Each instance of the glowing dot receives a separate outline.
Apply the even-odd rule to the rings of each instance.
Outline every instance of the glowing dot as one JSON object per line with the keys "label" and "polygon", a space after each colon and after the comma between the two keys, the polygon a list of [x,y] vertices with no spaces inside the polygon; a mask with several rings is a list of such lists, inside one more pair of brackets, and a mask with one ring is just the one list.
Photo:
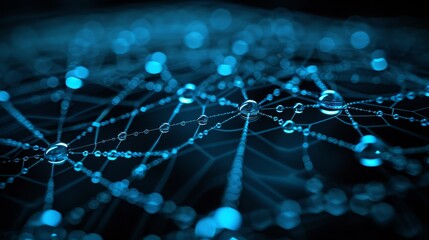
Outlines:
{"label": "glowing dot", "polygon": [[190,82],[183,87],[178,90],[177,91],[176,93],[179,97],[179,101],[184,104],[189,104],[193,103],[194,99],[194,93],[196,89],[196,86]]}
{"label": "glowing dot", "polygon": [[26,174],[28,173],[28,168],[23,168],[21,171],[21,173],[25,175]]}
{"label": "glowing dot", "polygon": [[362,31],[357,31],[352,34],[350,40],[351,45],[356,49],[362,49],[368,46],[370,42],[370,38],[368,34],[366,32]]}
{"label": "glowing dot", "polygon": [[60,142],[52,145],[45,151],[44,156],[48,161],[49,162],[53,164],[62,164],[68,157],[68,145],[65,143]]}
{"label": "glowing dot", "polygon": [[196,31],[192,32],[191,32],[185,35],[184,41],[186,46],[191,49],[195,49],[199,48],[203,45],[204,41],[204,36],[199,32],[194,32]]}
{"label": "glowing dot", "polygon": [[65,82],[67,87],[71,89],[78,89],[82,87],[83,85],[83,81],[80,79],[76,77],[71,76],[66,78],[66,82]]}
{"label": "glowing dot", "polygon": [[51,236],[51,240],[57,240],[58,238],[58,234],[56,233],[52,233]]}
{"label": "glowing dot", "polygon": [[202,116],[198,117],[197,121],[199,125],[206,125],[208,121],[208,116],[204,115],[200,115]]}
{"label": "glowing dot", "polygon": [[217,71],[220,75],[224,76],[228,76],[228,75],[232,74],[233,69],[230,65],[224,64],[220,64],[217,69]]}
{"label": "glowing dot", "polygon": [[381,71],[385,70],[388,66],[388,64],[386,60],[384,59],[386,58],[374,58],[376,59],[372,59],[371,64],[371,68],[372,66],[373,70],[377,71]]}
{"label": "glowing dot", "polygon": [[323,190],[323,184],[321,180],[317,178],[310,178],[310,179],[306,181],[306,185],[305,185],[307,190],[312,193],[317,193]]}
{"label": "glowing dot", "polygon": [[300,215],[301,209],[300,205],[296,202],[292,200],[286,200],[281,204],[280,208],[280,212],[276,219],[277,224],[281,227],[285,229],[291,229],[299,225],[301,221],[300,220]]}
{"label": "glowing dot", "polygon": [[113,161],[117,159],[118,155],[117,151],[116,150],[113,150],[109,151],[109,152],[107,156],[107,159],[111,161]]}
{"label": "glowing dot", "polygon": [[295,123],[291,120],[287,120],[283,125],[283,131],[286,133],[293,133],[295,129]]}
{"label": "glowing dot", "polygon": [[92,182],[96,184],[100,182],[102,176],[101,172],[97,171],[93,173],[91,179]]}
{"label": "glowing dot", "polygon": [[168,123],[164,123],[159,127],[159,131],[162,133],[168,133],[170,129],[170,124]]}
{"label": "glowing dot", "polygon": [[10,97],[9,93],[5,91],[0,91],[0,102],[5,102],[9,101]]}
{"label": "glowing dot", "polygon": [[249,48],[248,43],[242,40],[238,40],[234,42],[232,46],[232,50],[235,54],[239,55],[243,55],[248,52]]}
{"label": "glowing dot", "polygon": [[357,157],[362,165],[368,167],[375,167],[379,166],[383,163],[381,157],[381,155],[384,150],[384,145],[375,137],[371,135],[366,135],[361,138],[359,143],[355,146],[355,152]]}
{"label": "glowing dot", "polygon": [[303,113],[303,112],[305,108],[305,106],[301,103],[296,103],[293,108],[295,112],[296,113],[298,114]]}
{"label": "glowing dot", "polygon": [[253,121],[258,119],[259,118],[260,106],[256,101],[252,100],[247,100],[241,104],[238,109],[240,112],[242,118],[245,119],[249,118],[249,121]]}
{"label": "glowing dot", "polygon": [[338,114],[342,111],[344,103],[344,101],[342,97],[336,91],[332,90],[324,90],[319,98],[319,101],[320,111],[325,114],[328,115],[334,115]]}
{"label": "glowing dot", "polygon": [[231,230],[237,230],[240,228],[242,220],[241,214],[236,209],[229,207],[221,207],[216,210],[213,217],[217,224],[218,228],[223,228]]}
{"label": "glowing dot", "polygon": [[335,47],[335,43],[333,39],[329,37],[323,37],[319,42],[319,47],[320,51],[325,52],[331,52]]}
{"label": "glowing dot", "polygon": [[278,113],[282,113],[284,109],[285,108],[281,105],[277,105],[279,106],[276,106],[276,110]]}
{"label": "glowing dot", "polygon": [[82,79],[86,79],[89,75],[89,70],[85,67],[81,66],[77,66],[79,67],[76,67],[74,71],[75,75],[75,77]]}
{"label": "glowing dot", "polygon": [[154,52],[151,57],[151,60],[153,60],[161,64],[162,64],[166,63],[167,59],[167,56],[162,52]]}
{"label": "glowing dot", "polygon": [[145,64],[145,68],[146,72],[150,73],[151,74],[158,74],[162,71],[163,67],[162,64],[156,61],[149,61]]}
{"label": "glowing dot", "polygon": [[81,171],[83,167],[83,166],[82,162],[78,162],[74,164],[74,170],[77,171]]}
{"label": "glowing dot", "polygon": [[399,119],[399,115],[397,114],[395,114],[392,116],[394,120],[398,120]]}
{"label": "glowing dot", "polygon": [[382,117],[383,115],[383,111],[379,110],[376,112],[376,114],[378,117]]}
{"label": "glowing dot", "polygon": [[215,236],[216,232],[216,222],[211,218],[203,218],[197,222],[195,229],[195,235],[200,236],[198,237],[212,238]]}
{"label": "glowing dot", "polygon": [[126,132],[122,132],[118,134],[117,138],[119,141],[123,141],[126,140],[127,136],[127,133]]}
{"label": "glowing dot", "polygon": [[51,209],[47,210],[45,210],[41,215],[40,219],[40,223],[43,225],[45,225],[53,227],[57,227],[60,223],[62,219],[62,215],[58,211]]}
{"label": "glowing dot", "polygon": [[160,209],[163,202],[164,201],[162,196],[160,194],[156,193],[151,193],[146,196],[146,200],[144,206],[144,208],[147,212],[152,214],[158,212]]}

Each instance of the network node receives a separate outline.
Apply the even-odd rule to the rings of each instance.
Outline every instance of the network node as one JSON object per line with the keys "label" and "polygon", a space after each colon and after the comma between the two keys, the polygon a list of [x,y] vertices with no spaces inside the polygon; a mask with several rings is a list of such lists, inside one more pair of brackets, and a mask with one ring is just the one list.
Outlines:
{"label": "network node", "polygon": [[5,91],[0,91],[0,102],[5,102],[9,101],[10,97],[9,93]]}
{"label": "network node", "polygon": [[164,123],[159,127],[159,131],[162,133],[168,133],[170,129],[170,124],[168,123]]}
{"label": "network node", "polygon": [[206,125],[208,121],[208,116],[204,115],[201,115],[197,120],[198,124],[201,125]]}
{"label": "network node", "polygon": [[229,207],[221,207],[216,210],[214,214],[214,218],[217,224],[218,228],[223,228],[235,231],[239,229],[241,225],[242,219],[240,212],[233,208]]}
{"label": "network node", "polygon": [[119,141],[123,141],[126,140],[127,136],[127,133],[126,132],[122,132],[118,134],[117,138]]}
{"label": "network node", "polygon": [[48,161],[49,162],[53,164],[60,164],[64,163],[65,159],[66,161],[68,157],[68,146],[66,143],[60,142],[58,143],[52,144],[45,152],[44,156]]}
{"label": "network node", "polygon": [[298,114],[303,113],[303,112],[305,108],[305,106],[301,103],[296,103],[293,108],[295,112],[296,113]]}
{"label": "network node", "polygon": [[277,105],[279,106],[276,106],[276,110],[278,113],[282,113],[284,109],[285,108],[281,105]]}
{"label": "network node", "polygon": [[289,120],[285,121],[285,122],[282,127],[283,127],[283,131],[286,133],[293,133],[295,129],[295,124],[292,120]]}
{"label": "network node", "polygon": [[323,114],[330,115],[336,115],[340,113],[342,111],[344,103],[342,96],[335,91],[333,90],[324,90],[319,98],[319,104],[320,110]]}
{"label": "network node", "polygon": [[177,91],[176,93],[179,97],[179,101],[184,104],[189,104],[193,103],[194,99],[194,93],[196,89],[196,86],[190,82],[183,87],[178,90]]}
{"label": "network node", "polygon": [[355,150],[356,156],[359,160],[362,165],[368,167],[375,167],[380,166],[383,162],[381,158],[382,153],[385,151],[385,147],[383,143],[374,136],[370,135],[366,135],[361,138],[359,143],[355,146]]}
{"label": "network node", "polygon": [[258,119],[259,118],[260,106],[256,101],[252,100],[246,100],[246,101],[242,103],[239,107],[240,115],[241,113],[241,118],[245,119],[249,118],[249,121],[254,121]]}

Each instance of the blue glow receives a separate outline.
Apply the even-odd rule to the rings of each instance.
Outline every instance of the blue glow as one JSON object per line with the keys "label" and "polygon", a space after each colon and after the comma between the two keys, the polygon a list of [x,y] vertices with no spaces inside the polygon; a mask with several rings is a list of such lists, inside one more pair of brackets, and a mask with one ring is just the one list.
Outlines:
{"label": "blue glow", "polygon": [[158,74],[162,71],[163,67],[162,67],[161,63],[160,63],[156,61],[148,61],[145,66],[146,73],[147,72],[151,74]]}
{"label": "blue glow", "polygon": [[249,118],[249,121],[253,121],[258,119],[259,117],[259,113],[261,109],[260,105],[255,101],[253,100],[247,100],[240,104],[240,105],[238,109],[240,113],[242,119],[245,119]]}
{"label": "blue glow", "polygon": [[218,209],[217,209],[214,214],[214,218],[217,224],[218,228],[223,228],[231,230],[237,230],[240,228],[242,220],[241,214],[236,209],[229,207],[222,207]]}
{"label": "blue glow", "polygon": [[331,90],[326,90],[322,92],[320,97],[319,98],[319,110],[323,113],[327,115],[336,115],[340,113],[341,113],[342,109],[343,109],[344,101],[341,95],[336,92],[337,91]]}
{"label": "blue glow", "polygon": [[307,72],[311,74],[312,73],[316,73],[318,71],[318,67],[314,65],[309,65],[311,66],[306,67]]}
{"label": "blue glow", "polygon": [[367,47],[370,43],[370,38],[368,34],[366,32],[362,31],[358,31],[353,33],[350,39],[350,42],[353,47],[357,49],[362,49]]}
{"label": "blue glow", "polygon": [[199,48],[203,45],[204,41],[204,37],[201,33],[197,32],[193,31],[195,32],[191,32],[186,35],[184,40],[187,47],[191,49],[195,49]]}
{"label": "blue glow", "polygon": [[232,46],[232,50],[235,54],[239,55],[243,55],[247,53],[249,51],[249,47],[248,43],[242,40],[238,40],[234,42]]}
{"label": "blue glow", "polygon": [[50,163],[55,164],[60,164],[64,163],[65,159],[66,161],[68,157],[68,145],[65,143],[60,142],[58,143],[52,144],[45,152],[44,156]]}
{"label": "blue glow", "polygon": [[9,101],[10,97],[9,93],[5,91],[0,91],[0,102],[5,102]]}
{"label": "blue glow", "polygon": [[373,69],[373,70],[377,71],[381,71],[385,70],[388,66],[388,64],[386,60],[384,59],[386,58],[376,58],[371,61],[371,66]]}
{"label": "blue glow", "polygon": [[76,67],[74,71],[75,75],[75,77],[82,79],[86,79],[89,75],[89,70],[85,67],[81,66],[77,66],[79,67]]}
{"label": "blue glow", "polygon": [[362,158],[361,157],[360,162],[363,166],[370,167],[376,167],[381,165],[382,164],[382,160],[378,158],[379,159],[372,159]]}
{"label": "blue glow", "polygon": [[58,211],[50,209],[51,210],[47,210],[42,213],[40,219],[40,223],[43,225],[45,225],[53,227],[57,227],[60,223],[62,219],[61,213],[58,212]]}
{"label": "blue glow", "polygon": [[233,70],[233,69],[230,65],[224,64],[220,64],[217,69],[217,71],[220,75],[225,76],[231,75]]}
{"label": "blue glow", "polygon": [[335,43],[333,39],[329,37],[323,37],[319,42],[319,47],[320,51],[325,52],[327,53],[332,51],[335,47],[336,44]]}
{"label": "blue glow", "polygon": [[288,212],[283,212],[278,215],[276,221],[277,219],[277,224],[281,227],[285,229],[291,229],[299,225],[300,221],[300,219],[299,215],[295,212],[291,211],[286,211]]}
{"label": "blue glow", "polygon": [[112,43],[112,48],[113,52],[117,54],[118,55],[122,55],[128,53],[130,49],[130,45],[128,41],[126,39],[122,38],[116,38]]}
{"label": "blue glow", "polygon": [[190,82],[183,87],[179,89],[176,93],[179,97],[179,101],[184,104],[189,104],[193,103],[194,99],[194,91],[196,90],[196,86]]}
{"label": "blue glow", "polygon": [[380,157],[383,150],[383,145],[375,136],[371,135],[366,135],[362,137],[361,137],[360,141],[355,147],[355,152],[357,153],[357,157],[358,157],[361,164],[362,165],[368,167],[375,167],[380,166],[383,162],[381,158]]}
{"label": "blue glow", "polygon": [[58,78],[54,77],[50,77],[46,80],[48,81],[46,82],[48,87],[54,88],[58,86],[59,83]]}
{"label": "blue glow", "polygon": [[167,59],[167,57],[164,53],[160,52],[156,52],[152,54],[151,58],[152,60],[157,62],[161,64],[162,64],[166,63]]}
{"label": "blue glow", "polygon": [[211,218],[204,218],[200,220],[199,220],[195,228],[195,235],[201,237],[212,238],[215,236],[217,228],[216,230],[216,228],[217,226],[215,221]]}
{"label": "blue glow", "polygon": [[65,83],[68,88],[73,89],[78,89],[82,87],[83,85],[83,81],[80,79],[76,77],[71,76],[66,78],[66,82]]}
{"label": "blue glow", "polygon": [[301,208],[299,204],[296,201],[292,200],[284,200],[280,206],[280,212],[276,220],[278,225],[285,229],[291,229],[297,226],[300,222],[300,218]]}
{"label": "blue glow", "polygon": [[236,58],[232,56],[227,56],[226,58],[225,56],[224,63],[231,66],[235,66],[237,62]]}

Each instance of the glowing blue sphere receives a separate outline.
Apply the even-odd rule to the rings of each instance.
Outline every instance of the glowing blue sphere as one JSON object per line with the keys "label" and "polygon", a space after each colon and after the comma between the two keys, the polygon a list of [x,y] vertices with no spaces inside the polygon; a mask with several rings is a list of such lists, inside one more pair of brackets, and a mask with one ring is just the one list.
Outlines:
{"label": "glowing blue sphere", "polygon": [[370,135],[366,135],[361,138],[359,143],[355,146],[355,150],[356,156],[359,160],[362,165],[368,167],[375,167],[380,166],[383,162],[381,158],[381,154],[385,151],[385,147],[382,142],[378,140],[375,136]]}
{"label": "glowing blue sphere", "polygon": [[195,228],[195,235],[201,237],[209,238],[213,238],[214,237],[216,233],[217,227],[216,221],[212,218],[201,218],[203,219],[199,220]]}
{"label": "glowing blue sphere", "polygon": [[388,66],[388,64],[386,60],[387,59],[380,57],[382,58],[376,58],[372,59],[371,64],[372,69],[375,71],[381,71],[385,70]]}
{"label": "glowing blue sphere", "polygon": [[201,115],[197,120],[198,124],[201,125],[206,125],[208,122],[208,116],[205,115]]}
{"label": "glowing blue sphere", "polygon": [[53,164],[60,164],[64,163],[64,161],[68,159],[68,145],[65,143],[60,142],[58,143],[53,144],[45,151],[44,156],[48,161],[49,162]]}
{"label": "glowing blue sphere", "polygon": [[46,225],[52,227],[57,227],[60,223],[62,219],[62,215],[58,211],[51,209],[43,211],[40,218],[40,224],[42,225]]}
{"label": "glowing blue sphere", "polygon": [[295,124],[292,120],[289,120],[285,121],[285,122],[282,127],[283,127],[283,131],[286,133],[293,133],[295,129]]}
{"label": "glowing blue sphere", "polygon": [[341,95],[339,95],[336,91],[332,90],[324,90],[319,98],[319,108],[322,113],[328,115],[334,115],[338,114],[342,111],[344,103],[344,101]]}
{"label": "glowing blue sphere", "polygon": [[241,104],[240,105],[238,109],[240,113],[241,118],[245,119],[249,118],[249,121],[254,121],[258,119],[259,117],[260,110],[260,106],[256,101],[252,100],[247,100]]}
{"label": "glowing blue sphere", "polygon": [[159,74],[163,69],[163,68],[162,64],[156,61],[149,61],[145,64],[145,68],[146,72],[150,73],[151,74]]}
{"label": "glowing blue sphere", "polygon": [[66,82],[65,82],[67,87],[71,89],[78,89],[82,87],[83,85],[83,81],[80,79],[76,77],[71,76],[66,78]]}
{"label": "glowing blue sphere", "polygon": [[356,31],[358,32],[354,32],[351,37],[350,40],[351,45],[356,49],[362,49],[366,47],[370,44],[370,38],[368,34],[366,32],[362,31]]}
{"label": "glowing blue sphere", "polygon": [[0,102],[5,102],[9,101],[10,97],[9,93],[5,91],[0,91]]}
{"label": "glowing blue sphere", "polygon": [[221,207],[216,210],[213,217],[215,220],[217,224],[218,228],[222,228],[232,230],[237,230],[239,229],[241,225],[242,219],[240,212],[233,208],[229,207]]}
{"label": "glowing blue sphere", "polygon": [[194,93],[196,89],[196,86],[190,82],[183,87],[178,90],[177,91],[176,93],[179,97],[179,101],[184,104],[190,104],[194,102]]}
{"label": "glowing blue sphere", "polygon": [[162,133],[168,133],[170,129],[170,124],[168,123],[164,123],[159,127],[159,131]]}

